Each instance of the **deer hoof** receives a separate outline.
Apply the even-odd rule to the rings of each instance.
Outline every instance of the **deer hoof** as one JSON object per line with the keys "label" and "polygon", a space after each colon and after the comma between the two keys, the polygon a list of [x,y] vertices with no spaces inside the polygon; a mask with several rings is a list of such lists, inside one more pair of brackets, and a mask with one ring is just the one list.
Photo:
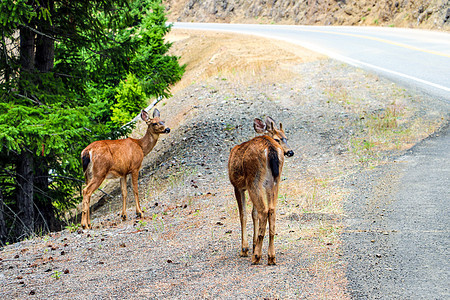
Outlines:
{"label": "deer hoof", "polygon": [[252,265],[257,265],[259,262],[261,258],[261,257],[257,255],[253,255],[252,258]]}
{"label": "deer hoof", "polygon": [[143,213],[139,212],[136,212],[136,218],[143,218]]}
{"label": "deer hoof", "polygon": [[275,256],[271,257],[270,255],[268,258],[268,265],[276,265],[276,260]]}
{"label": "deer hoof", "polygon": [[127,215],[121,215],[122,220],[125,221],[127,219]]}
{"label": "deer hoof", "polygon": [[91,229],[91,224],[89,223],[83,223],[82,221],[81,225],[82,229]]}
{"label": "deer hoof", "polygon": [[248,250],[250,249],[246,248],[242,248],[240,255],[240,257],[248,257]]}

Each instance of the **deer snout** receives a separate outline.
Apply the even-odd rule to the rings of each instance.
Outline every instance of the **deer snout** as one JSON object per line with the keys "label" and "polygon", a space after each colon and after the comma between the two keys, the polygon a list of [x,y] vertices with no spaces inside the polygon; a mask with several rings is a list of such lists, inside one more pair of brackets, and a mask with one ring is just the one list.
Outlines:
{"label": "deer snout", "polygon": [[170,128],[165,128],[164,133],[168,134],[169,132],[170,134]]}
{"label": "deer snout", "polygon": [[292,157],[294,154],[295,153],[291,150],[288,151],[284,154],[288,157]]}

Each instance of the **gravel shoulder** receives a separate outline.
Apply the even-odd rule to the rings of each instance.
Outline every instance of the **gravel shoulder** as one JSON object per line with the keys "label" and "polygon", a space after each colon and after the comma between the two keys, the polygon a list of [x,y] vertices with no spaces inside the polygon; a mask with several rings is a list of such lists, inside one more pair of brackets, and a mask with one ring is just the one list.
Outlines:
{"label": "gravel shoulder", "polygon": [[[105,196],[93,215],[94,230],[84,231],[73,228],[4,247],[0,253],[0,296],[17,299],[32,298],[42,299],[153,298],[182,299],[211,298],[324,299],[346,299],[351,297],[347,275],[348,262],[344,258],[342,235],[346,230],[348,215],[343,203],[355,192],[345,183],[345,179],[389,163],[445,124],[448,118],[437,101],[426,96],[412,92],[379,77],[323,57],[296,46],[239,35],[177,31],[172,34],[173,50],[188,66],[185,78],[173,88],[174,97],[158,103],[162,118],[173,131],[160,139],[152,152],[146,157],[139,181],[141,204],[145,212],[144,220],[134,219],[133,198],[128,198],[128,221],[122,222],[119,215],[121,201],[117,182],[110,181],[105,188],[111,196]],[[276,240],[277,266],[267,266],[267,237],[263,247],[263,259],[260,265],[252,266],[249,258],[239,258],[240,228],[235,201],[226,173],[229,150],[235,145],[253,137],[252,119],[268,115],[282,123],[296,156],[286,158],[279,195]],[[143,124],[139,124],[134,134],[139,137],[143,131]],[[252,233],[250,221],[247,229]]]}

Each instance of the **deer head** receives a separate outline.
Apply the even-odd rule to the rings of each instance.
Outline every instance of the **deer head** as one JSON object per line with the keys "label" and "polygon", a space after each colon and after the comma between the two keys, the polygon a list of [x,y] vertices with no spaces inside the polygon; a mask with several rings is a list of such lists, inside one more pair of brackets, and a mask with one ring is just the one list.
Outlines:
{"label": "deer head", "polygon": [[153,118],[150,119],[147,112],[144,110],[141,111],[141,117],[144,122],[148,125],[148,129],[150,133],[158,135],[161,134],[165,134],[170,133],[170,128],[166,127],[165,126],[165,122],[160,119],[160,114],[159,110],[155,108],[153,112]]}
{"label": "deer head", "polygon": [[257,133],[263,134],[265,133],[276,141],[283,149],[285,156],[292,157],[294,154],[293,150],[290,147],[287,142],[287,138],[283,129],[282,123],[279,124],[279,129],[276,128],[275,121],[270,117],[266,117],[265,122],[257,118],[254,119],[254,128]]}

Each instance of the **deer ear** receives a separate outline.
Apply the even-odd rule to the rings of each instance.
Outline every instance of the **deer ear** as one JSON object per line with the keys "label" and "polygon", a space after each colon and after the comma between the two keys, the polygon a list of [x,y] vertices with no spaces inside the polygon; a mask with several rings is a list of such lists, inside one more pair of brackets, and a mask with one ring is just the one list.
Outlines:
{"label": "deer ear", "polygon": [[254,130],[258,133],[264,133],[266,129],[266,124],[261,120],[257,118],[255,118],[254,121]]}
{"label": "deer ear", "polygon": [[265,120],[267,132],[268,130],[269,132],[274,130],[275,126],[275,122],[272,118],[268,116],[267,118],[266,116],[266,122]]}
{"label": "deer ear", "polygon": [[148,114],[145,110],[141,110],[141,114],[140,115],[142,119],[142,120],[146,122],[148,119]]}
{"label": "deer ear", "polygon": [[160,117],[160,113],[159,110],[155,108],[153,112],[153,118]]}
{"label": "deer ear", "polygon": [[281,122],[279,125],[279,129],[282,131],[283,131],[283,127]]}

